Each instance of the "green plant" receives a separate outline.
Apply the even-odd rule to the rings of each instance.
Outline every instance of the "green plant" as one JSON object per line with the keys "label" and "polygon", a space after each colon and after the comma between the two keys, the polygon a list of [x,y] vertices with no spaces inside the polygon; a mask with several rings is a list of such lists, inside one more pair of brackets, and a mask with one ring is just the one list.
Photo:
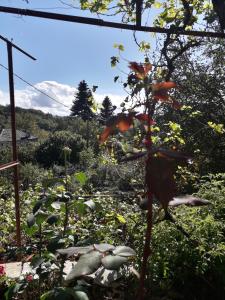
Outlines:
{"label": "green plant", "polygon": [[79,163],[79,152],[83,150],[84,146],[84,141],[82,137],[78,134],[73,134],[67,131],[59,131],[54,133],[39,146],[37,150],[35,155],[37,162],[45,167],[49,167],[53,165],[53,164],[57,164],[64,165],[64,156],[62,151],[65,146],[70,147],[72,151],[70,155],[70,162],[76,164],[74,163]]}

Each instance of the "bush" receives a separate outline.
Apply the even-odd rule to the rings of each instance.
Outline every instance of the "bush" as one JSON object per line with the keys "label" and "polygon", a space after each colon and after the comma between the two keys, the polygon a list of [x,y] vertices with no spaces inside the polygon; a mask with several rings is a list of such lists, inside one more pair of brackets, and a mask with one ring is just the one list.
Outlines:
{"label": "bush", "polygon": [[54,133],[39,146],[35,154],[35,157],[38,163],[45,167],[49,167],[55,164],[62,165],[64,164],[64,157],[62,149],[67,145],[72,151],[70,155],[70,162],[75,164],[79,162],[79,157],[80,159],[79,153],[83,150],[85,142],[80,134],[73,134],[68,131],[59,131]]}
{"label": "bush", "polygon": [[23,165],[22,165],[20,169],[20,177],[23,185],[23,189],[27,189],[29,186],[30,185],[34,186],[42,180],[45,176],[47,172],[43,169],[36,165],[34,165],[31,163],[27,163]]}
{"label": "bush", "polygon": [[177,221],[189,234],[190,238],[185,237],[178,229],[177,227],[167,221],[161,222],[154,226],[152,247],[153,252],[149,269],[152,275],[152,282],[155,289],[155,293],[162,297],[166,295],[166,299],[196,299],[200,300],[207,299],[225,299],[224,287],[225,281],[225,238],[224,234],[225,230],[224,220],[225,212],[224,204],[225,192],[225,174],[219,174],[215,175],[210,175],[202,179],[197,195],[210,201],[211,205],[202,208],[197,207],[193,208],[181,206],[172,211]]}

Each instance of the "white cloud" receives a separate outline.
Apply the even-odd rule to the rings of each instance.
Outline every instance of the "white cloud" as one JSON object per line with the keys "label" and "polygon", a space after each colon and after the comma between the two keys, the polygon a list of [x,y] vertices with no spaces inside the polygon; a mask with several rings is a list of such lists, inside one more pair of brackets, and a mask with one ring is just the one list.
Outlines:
{"label": "white cloud", "polygon": [[[35,86],[37,90],[29,86],[24,89],[15,89],[15,102],[17,106],[24,108],[29,108],[41,110],[46,113],[50,113],[54,115],[59,115],[61,116],[70,114],[70,108],[72,104],[76,90],[75,88],[69,85],[59,83],[55,81],[44,81],[36,84]],[[112,94],[96,94],[94,95],[96,102],[101,103],[106,95],[109,96],[113,104],[114,105],[119,106],[124,97],[122,95]],[[9,94],[0,90],[0,104],[4,105],[9,104]],[[64,104],[64,105],[58,103],[52,99],[42,93],[38,91],[40,90],[53,98]]]}

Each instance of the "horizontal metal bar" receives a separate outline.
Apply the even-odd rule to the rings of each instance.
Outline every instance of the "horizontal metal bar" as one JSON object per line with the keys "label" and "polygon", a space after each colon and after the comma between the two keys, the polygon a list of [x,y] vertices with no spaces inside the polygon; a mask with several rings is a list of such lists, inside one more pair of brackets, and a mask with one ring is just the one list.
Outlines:
{"label": "horizontal metal bar", "polygon": [[4,164],[0,165],[0,171],[13,167],[19,165],[19,161],[14,161]]}
{"label": "horizontal metal bar", "polygon": [[0,39],[9,44],[16,49],[25,55],[33,60],[36,60],[36,58],[35,58],[25,51],[10,41],[6,38],[1,35],[0,34]]}
{"label": "horizontal metal bar", "polygon": [[143,26],[128,24],[112,22],[105,21],[100,19],[83,17],[70,15],[61,14],[32,10],[16,8],[10,7],[0,6],[0,12],[9,13],[28,16],[56,20],[71,22],[79,23],[98,26],[109,27],[113,28],[130,30],[137,31],[148,32],[163,33],[167,33],[183,35],[190,36],[202,37],[225,38],[225,33],[219,32],[192,31],[190,30],[185,31],[181,29],[177,28],[168,29],[164,28],[156,27],[151,27]]}

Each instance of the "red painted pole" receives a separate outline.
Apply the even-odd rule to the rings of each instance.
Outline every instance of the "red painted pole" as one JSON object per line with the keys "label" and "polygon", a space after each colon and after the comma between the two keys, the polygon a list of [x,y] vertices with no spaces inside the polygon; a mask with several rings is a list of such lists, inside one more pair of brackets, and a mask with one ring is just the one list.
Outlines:
{"label": "red painted pole", "polygon": [[[9,85],[10,97],[11,119],[11,127],[12,139],[13,157],[13,161],[17,161],[18,159],[17,149],[16,136],[16,127],[15,106],[14,88],[13,67],[12,46],[11,42],[7,42],[8,62],[8,67]],[[16,225],[16,236],[17,246],[21,248],[21,238],[20,217],[20,209],[19,188],[19,184],[18,182],[19,178],[18,171],[18,167],[17,163],[14,167],[13,165],[14,173],[14,183],[15,199],[15,203]]]}

